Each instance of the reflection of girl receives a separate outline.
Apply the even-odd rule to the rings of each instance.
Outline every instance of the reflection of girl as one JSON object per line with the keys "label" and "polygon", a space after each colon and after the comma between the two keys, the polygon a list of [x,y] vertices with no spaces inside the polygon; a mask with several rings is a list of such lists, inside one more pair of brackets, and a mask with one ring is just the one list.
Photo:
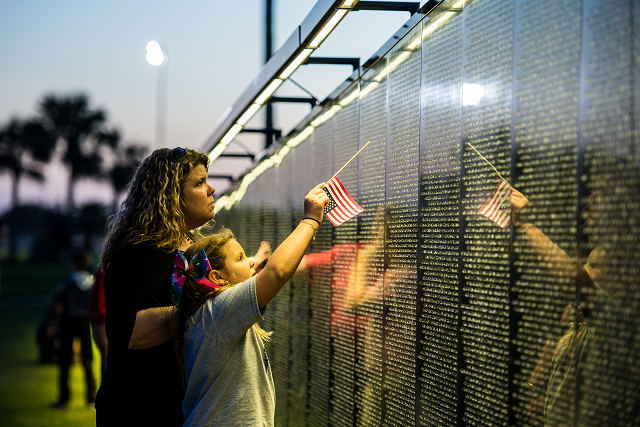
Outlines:
{"label": "reflection of girl", "polygon": [[[571,278],[576,286],[565,286],[563,298],[568,302],[578,300],[579,307],[568,305],[560,322],[569,326],[557,341],[550,337],[540,359],[527,384],[541,392],[528,406],[533,424],[537,426],[535,412],[539,411],[543,416],[545,426],[623,425],[638,415],[637,393],[638,363],[636,328],[633,297],[622,265],[638,264],[632,253],[613,255],[606,248],[615,248],[611,244],[626,232],[600,223],[601,230],[608,229],[606,235],[594,240],[601,244],[593,246],[584,267],[578,258],[575,263],[541,231],[532,224],[520,222],[521,212],[529,202],[522,193],[512,188],[513,219],[522,237],[549,269],[549,273],[558,277]],[[616,208],[598,203],[599,198],[591,196],[590,212]],[[587,222],[595,231],[598,219],[590,215]]]}
{"label": "reflection of girl", "polygon": [[266,350],[262,342],[268,335],[256,325],[262,320],[265,308],[294,273],[323,216],[323,208],[329,201],[320,184],[305,196],[305,218],[273,254],[266,266],[255,277],[254,262],[247,258],[241,246],[228,229],[198,240],[185,252],[185,259],[190,261],[188,268],[179,252],[173,278],[174,296],[179,305],[175,337],[177,354],[184,369],[186,389],[183,407],[185,426],[213,425],[218,426],[272,426],[274,422],[275,398],[274,386]]}

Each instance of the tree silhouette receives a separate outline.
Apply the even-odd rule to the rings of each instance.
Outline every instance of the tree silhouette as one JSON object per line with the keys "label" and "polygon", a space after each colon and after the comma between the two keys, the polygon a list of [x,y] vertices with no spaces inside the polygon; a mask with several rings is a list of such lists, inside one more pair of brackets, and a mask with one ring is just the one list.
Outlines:
{"label": "tree silhouette", "polygon": [[74,95],[62,96],[51,94],[45,96],[39,105],[44,124],[59,145],[62,140],[65,146],[62,161],[68,167],[70,174],[67,195],[67,208],[71,214],[75,206],[74,193],[76,181],[81,178],[100,178],[102,174],[101,167],[103,156],[103,149],[107,147],[113,149],[117,147],[120,137],[118,130],[107,130],[106,125],[106,112],[101,109],[91,109],[87,95],[81,93]]}
{"label": "tree silhouette", "polygon": [[44,177],[40,171],[44,162],[48,162],[55,147],[55,142],[40,123],[34,120],[24,122],[14,118],[0,130],[0,171],[8,171],[12,176],[11,209],[17,207],[19,203],[18,194],[18,186],[21,178],[26,175],[38,181],[43,181]]}
{"label": "tree silhouette", "polygon": [[74,226],[75,232],[80,234],[83,241],[81,249],[88,251],[93,249],[92,244],[95,239],[104,237],[107,219],[106,207],[99,203],[91,203],[83,206],[78,210],[78,214]]}
{"label": "tree silhouette", "polygon": [[116,212],[118,208],[118,204],[119,196],[126,187],[132,177],[133,173],[145,156],[147,151],[147,147],[133,145],[127,146],[118,146],[114,151],[116,158],[114,166],[107,174],[109,180],[114,189],[114,198],[111,211]]}
{"label": "tree silhouette", "polygon": [[[44,177],[40,171],[44,163],[49,161],[55,146],[55,142],[40,122],[33,120],[25,122],[15,118],[8,122],[4,127],[0,128],[0,171],[8,171],[12,177],[11,204],[11,212],[15,211],[19,204],[18,188],[20,180],[25,175],[39,181],[43,181]],[[11,260],[15,260],[17,243],[16,224],[13,218],[7,218],[10,227],[9,240],[9,256]]]}

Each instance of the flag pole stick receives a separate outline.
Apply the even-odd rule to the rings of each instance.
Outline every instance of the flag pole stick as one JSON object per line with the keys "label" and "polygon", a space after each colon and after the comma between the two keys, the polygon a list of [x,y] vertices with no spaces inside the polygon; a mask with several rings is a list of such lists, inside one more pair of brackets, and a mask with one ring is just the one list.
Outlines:
{"label": "flag pole stick", "polygon": [[361,153],[371,142],[372,141],[368,141],[349,161],[339,170],[331,177],[331,179],[326,182],[325,186],[327,185],[343,170]]}
{"label": "flag pole stick", "polygon": [[501,175],[493,165],[483,156],[482,156],[474,146],[468,142],[465,143],[470,146],[479,156],[489,164],[503,181],[510,185]]}

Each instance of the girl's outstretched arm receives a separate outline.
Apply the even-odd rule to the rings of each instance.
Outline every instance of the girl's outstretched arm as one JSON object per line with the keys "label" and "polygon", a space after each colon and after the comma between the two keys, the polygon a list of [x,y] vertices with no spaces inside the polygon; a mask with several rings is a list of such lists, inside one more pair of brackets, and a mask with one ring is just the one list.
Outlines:
{"label": "girl's outstretched arm", "polygon": [[264,268],[256,277],[256,292],[258,305],[260,309],[265,307],[291,277],[296,270],[323,217],[323,209],[328,204],[329,200],[323,189],[325,182],[314,187],[305,197],[304,204],[304,217],[314,219],[318,221],[306,220],[300,223],[281,245],[277,248]]}

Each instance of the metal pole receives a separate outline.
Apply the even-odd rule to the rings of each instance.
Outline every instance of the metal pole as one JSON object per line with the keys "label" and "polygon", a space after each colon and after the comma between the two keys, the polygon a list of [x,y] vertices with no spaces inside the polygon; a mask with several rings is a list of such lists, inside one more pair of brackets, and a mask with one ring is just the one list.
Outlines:
{"label": "metal pole", "polygon": [[163,148],[167,146],[167,118],[168,114],[167,110],[168,104],[168,64],[156,67],[157,69],[156,115],[156,148]]}
{"label": "metal pole", "polygon": [[[271,58],[272,54],[272,8],[273,0],[266,0],[265,9],[265,27],[266,31],[265,38],[265,63]],[[266,110],[266,119],[265,128],[267,131],[265,135],[265,147],[269,147],[274,142],[273,127],[273,122],[274,118],[273,113],[273,107],[270,103],[265,106]]]}

